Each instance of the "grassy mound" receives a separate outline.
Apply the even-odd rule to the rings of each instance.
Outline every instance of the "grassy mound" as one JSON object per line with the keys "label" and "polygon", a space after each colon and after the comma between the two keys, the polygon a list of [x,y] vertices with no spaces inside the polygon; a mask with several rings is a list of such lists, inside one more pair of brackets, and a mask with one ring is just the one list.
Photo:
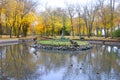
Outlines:
{"label": "grassy mound", "polygon": [[[69,42],[71,41],[58,40],[40,40],[38,43],[42,45],[47,45],[60,46],[70,46],[73,45]],[[81,41],[73,40],[78,43],[78,45],[82,46],[86,45],[90,44],[89,43],[85,41]]]}

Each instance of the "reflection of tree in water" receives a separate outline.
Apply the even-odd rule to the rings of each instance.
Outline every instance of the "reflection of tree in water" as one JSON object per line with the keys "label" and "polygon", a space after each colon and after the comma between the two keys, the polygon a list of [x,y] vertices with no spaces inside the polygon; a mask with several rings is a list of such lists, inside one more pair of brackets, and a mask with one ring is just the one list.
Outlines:
{"label": "reflection of tree in water", "polygon": [[[68,67],[64,77],[63,80],[99,80],[97,79],[101,80],[105,80],[103,79],[110,80],[119,80],[120,78],[120,65],[117,65],[119,64],[115,61],[119,59],[120,61],[120,57],[118,57],[117,53],[113,52],[114,50],[113,51],[113,46],[110,46],[111,51],[110,54],[107,50],[106,45],[103,49],[102,47],[97,45],[94,49],[91,50],[93,51],[86,52],[85,56],[81,58],[83,59],[82,60],[78,62],[79,66],[81,61],[83,63],[82,68],[78,69],[78,67],[72,67],[76,64],[72,63],[74,64],[70,67]],[[74,72],[75,71],[77,72]]]}
{"label": "reflection of tree in water", "polygon": [[102,64],[102,71],[104,71],[104,74],[108,74],[104,77],[108,76],[107,77],[108,79],[112,79],[119,80],[120,76],[119,72],[120,74],[120,66],[117,62],[118,59],[120,62],[120,57],[119,57],[117,52],[114,52],[114,46],[105,46],[104,51],[102,57],[103,55],[103,60],[104,60]]}
{"label": "reflection of tree in water", "polygon": [[39,61],[40,61],[42,67],[43,65],[45,72],[44,70],[42,75],[48,74],[52,71],[59,71],[59,69],[64,67],[65,71],[63,73],[64,77],[63,75],[63,80],[99,80],[97,79],[101,80],[105,80],[104,79],[108,80],[112,80],[113,77],[115,80],[119,80],[119,76],[120,74],[116,74],[119,73],[120,73],[119,66],[117,62],[116,61],[117,59],[120,60],[116,54],[111,51],[110,54],[107,50],[107,46],[104,46],[104,47],[101,45],[95,45],[95,46],[92,50],[80,52],[80,53],[75,55],[67,54],[62,54],[50,53],[46,53],[42,52],[41,55],[41,57]]}
{"label": "reflection of tree in water", "polygon": [[4,77],[3,67],[4,69],[3,63],[4,65],[3,59],[5,58],[6,52],[6,47],[1,47],[0,45],[0,80],[2,78],[6,79]]}
{"label": "reflection of tree in water", "polygon": [[80,76],[79,75],[80,71],[80,67],[81,61],[80,63],[77,56],[79,55],[74,55],[70,54],[67,67],[63,77],[63,80],[78,80]]}
{"label": "reflection of tree in water", "polygon": [[52,53],[48,53],[40,52],[41,53],[40,56],[41,56],[38,61],[39,61],[40,65],[41,63],[40,67],[44,68],[45,71],[43,72],[42,70],[43,74],[46,74],[50,72],[51,71],[56,71],[60,69],[62,67],[67,65],[65,65],[67,60],[68,55],[63,54],[59,54],[55,53],[56,54]]}
{"label": "reflection of tree in water", "polygon": [[28,53],[28,49],[26,44],[24,44],[24,46],[20,44],[17,45],[7,46],[6,49],[7,47],[6,53],[7,51],[6,56],[3,60],[4,64],[5,65],[2,65],[4,69],[2,69],[4,73],[4,75],[9,76],[7,77],[15,78],[17,80],[22,80],[20,79],[25,80],[29,80],[27,79],[31,80],[29,79],[34,80],[31,78],[31,74],[32,76],[35,70],[36,63],[31,62],[31,60],[29,60],[33,57]]}
{"label": "reflection of tree in water", "polygon": [[[3,74],[9,77],[14,78],[17,80],[36,80],[44,75],[48,74],[51,72],[55,72],[55,73],[61,70],[61,69],[65,70],[61,73],[63,73],[63,80],[99,80],[112,80],[112,78],[115,80],[119,80],[120,72],[120,56],[118,56],[118,52],[116,49],[115,51],[113,46],[109,46],[95,45],[96,46],[92,49],[87,51],[82,51],[78,54],[71,54],[63,53],[65,54],[55,53],[51,52],[53,53],[48,52],[40,51],[40,56],[37,61],[32,61],[30,60],[34,59],[33,55],[29,54],[27,44],[20,44],[18,45],[8,46],[0,48],[1,51],[2,49],[2,52],[7,52],[5,56],[3,56],[0,60],[1,65],[2,63],[2,70]],[[110,49],[110,53],[108,49],[108,47]]]}
{"label": "reflection of tree in water", "polygon": [[63,78],[63,80],[94,80],[92,75],[94,74],[92,73],[91,73],[93,69],[92,68],[91,54],[90,51],[91,53],[90,49],[89,51],[82,52],[78,55],[74,55],[70,56],[70,64],[67,69]]}

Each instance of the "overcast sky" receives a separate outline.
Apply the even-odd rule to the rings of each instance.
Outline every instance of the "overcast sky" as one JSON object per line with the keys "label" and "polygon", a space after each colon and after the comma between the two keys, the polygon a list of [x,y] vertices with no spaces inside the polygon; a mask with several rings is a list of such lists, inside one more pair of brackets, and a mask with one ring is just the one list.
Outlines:
{"label": "overcast sky", "polygon": [[38,3],[37,10],[42,11],[40,10],[44,10],[45,5],[47,5],[47,7],[51,7],[54,8],[59,7],[64,8],[65,7],[65,3],[69,3],[67,4],[72,3],[79,3],[83,5],[87,4],[96,0],[36,0]]}
{"label": "overcast sky", "polygon": [[[34,0],[38,2],[38,4],[37,8],[36,8],[38,12],[40,11],[44,11],[45,9],[45,5],[47,5],[47,7],[56,8],[57,7],[64,8],[66,5],[66,3],[70,4],[69,3],[75,4],[78,3],[82,6],[83,5],[87,5],[85,4],[89,5],[91,3],[96,3],[97,0]],[[105,0],[107,4],[108,2],[109,4],[109,0]],[[116,1],[120,1],[120,0],[116,0]]]}

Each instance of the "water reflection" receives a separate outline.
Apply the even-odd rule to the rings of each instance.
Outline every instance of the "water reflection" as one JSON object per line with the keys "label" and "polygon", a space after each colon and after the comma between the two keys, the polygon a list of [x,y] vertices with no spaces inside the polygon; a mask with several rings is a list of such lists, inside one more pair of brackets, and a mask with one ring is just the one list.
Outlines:
{"label": "water reflection", "polygon": [[[20,44],[16,45],[8,46],[2,46],[0,50],[1,54],[1,58],[0,60],[1,64],[0,67],[1,65],[1,71],[0,76],[1,74],[0,79],[10,80],[9,79],[11,80],[13,77],[13,80],[22,80],[30,78],[30,76],[34,73],[36,65],[35,65],[36,63],[35,62],[31,62],[32,55],[29,54],[28,50],[28,46],[25,44],[22,45]],[[6,50],[6,53],[3,52]],[[3,55],[5,55],[5,57],[2,56]]]}
{"label": "water reflection", "polygon": [[48,51],[41,50],[39,51],[29,47],[30,44],[16,44],[18,45],[4,46],[0,46],[0,80],[119,80],[120,78],[120,46],[94,45],[94,48],[90,50],[78,52],[73,54],[70,52],[66,52],[62,53],[58,52]]}

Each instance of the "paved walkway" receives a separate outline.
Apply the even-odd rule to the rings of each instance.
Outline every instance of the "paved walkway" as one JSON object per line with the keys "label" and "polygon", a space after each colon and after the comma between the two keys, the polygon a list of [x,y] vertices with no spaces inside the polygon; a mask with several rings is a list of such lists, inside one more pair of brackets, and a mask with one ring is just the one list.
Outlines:
{"label": "paved walkway", "polygon": [[17,38],[13,39],[2,39],[0,40],[0,44],[4,44],[13,43],[17,43],[28,42],[33,41],[33,38]]}
{"label": "paved walkway", "polygon": [[87,41],[94,44],[100,44],[107,45],[111,45],[120,46],[120,40],[94,40],[90,39],[92,40],[88,39],[90,40],[85,40]]}

